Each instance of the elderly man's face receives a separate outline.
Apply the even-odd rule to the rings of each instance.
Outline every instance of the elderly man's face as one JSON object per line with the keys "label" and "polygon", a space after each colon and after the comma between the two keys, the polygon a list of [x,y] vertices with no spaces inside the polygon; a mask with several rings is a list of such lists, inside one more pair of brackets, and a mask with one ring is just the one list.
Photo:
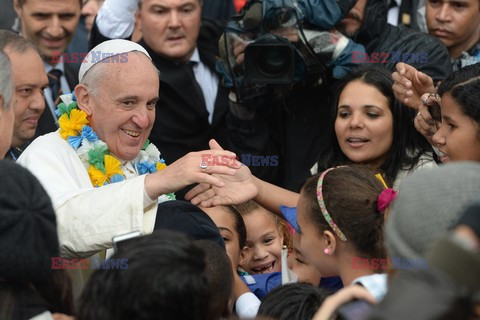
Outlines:
{"label": "elderly man's face", "polygon": [[136,157],[148,138],[154,122],[156,101],[158,100],[159,84],[158,74],[151,62],[143,53],[128,52],[128,62],[106,62],[103,66],[102,78],[97,89],[97,95],[86,93],[85,86],[81,84],[74,89],[80,109],[84,110],[88,114],[91,126],[96,132],[101,140],[106,142],[111,153],[123,160],[131,160]]}
{"label": "elderly man's face", "polygon": [[471,48],[479,40],[480,22],[480,0],[426,0],[426,19],[428,32],[442,41],[449,50],[453,58],[457,58],[462,52]]}
{"label": "elderly man's face", "polygon": [[12,146],[17,147],[34,137],[39,119],[45,107],[44,90],[48,85],[48,81],[43,62],[37,52],[32,49],[28,49],[25,53],[19,53],[14,51],[7,47],[5,51],[9,57],[12,65],[12,71],[15,87],[16,102],[14,107],[15,113],[15,117],[14,132],[12,142]]}
{"label": "elderly man's face", "polygon": [[20,18],[22,35],[33,42],[44,56],[47,62],[51,61],[52,57],[57,55],[65,50],[72,39],[80,16],[80,0],[26,0],[23,6],[19,6],[18,0],[14,0],[14,7],[17,14]]}
{"label": "elderly man's face", "polygon": [[137,18],[139,22],[139,27],[142,32],[144,41],[159,55],[174,60],[188,61],[192,54],[195,48],[200,28],[201,16],[201,6],[199,0],[143,0],[141,9],[137,13]]}
{"label": "elderly man's face", "polygon": [[357,0],[355,5],[347,14],[337,25],[336,28],[346,36],[349,37],[353,37],[359,30],[363,23],[365,14],[365,9],[367,0]]}

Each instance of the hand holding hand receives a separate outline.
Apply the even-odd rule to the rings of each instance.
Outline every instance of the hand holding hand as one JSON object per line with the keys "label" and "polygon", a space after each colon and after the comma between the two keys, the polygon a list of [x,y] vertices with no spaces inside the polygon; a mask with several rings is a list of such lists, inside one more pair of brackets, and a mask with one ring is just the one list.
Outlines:
{"label": "hand holding hand", "polygon": [[[233,175],[219,173],[212,176],[222,182],[221,184],[202,183],[191,190],[185,195],[185,199],[189,200],[196,205],[200,204],[204,207],[216,206],[217,205],[240,204],[254,198],[258,192],[255,182],[255,178],[251,173],[247,166],[243,165],[239,162],[237,162],[240,166]],[[223,150],[219,144],[214,139],[209,142],[212,151],[217,151],[219,152]]]}
{"label": "hand holding hand", "polygon": [[417,131],[421,133],[429,142],[432,146],[433,144],[432,137],[438,129],[440,122],[434,120],[428,109],[430,105],[437,104],[438,106],[437,96],[427,93],[421,96],[422,103],[418,107],[418,112],[414,120],[414,125]]}
{"label": "hand holding hand", "polygon": [[230,176],[235,175],[237,170],[242,166],[236,159],[236,155],[232,152],[221,149],[219,150],[208,150],[196,152],[191,152],[176,161],[164,169],[155,173],[147,175],[145,179],[145,186],[147,194],[153,199],[161,195],[177,191],[189,185],[196,183],[203,183],[217,187],[221,187],[225,184],[222,180],[213,175],[218,174],[222,176]]}

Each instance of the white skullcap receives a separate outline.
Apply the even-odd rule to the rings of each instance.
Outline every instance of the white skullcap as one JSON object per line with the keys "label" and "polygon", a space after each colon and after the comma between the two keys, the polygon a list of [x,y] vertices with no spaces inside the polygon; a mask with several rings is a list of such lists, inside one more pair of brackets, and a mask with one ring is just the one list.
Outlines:
{"label": "white skullcap", "polygon": [[[134,51],[138,51],[144,53],[147,57],[151,59],[148,53],[142,46],[137,43],[128,40],[120,39],[115,39],[102,42],[93,48],[83,60],[80,68],[78,78],[80,83],[84,76],[89,69],[99,62],[108,58],[114,56]],[[112,61],[112,63],[122,63],[121,59]]]}

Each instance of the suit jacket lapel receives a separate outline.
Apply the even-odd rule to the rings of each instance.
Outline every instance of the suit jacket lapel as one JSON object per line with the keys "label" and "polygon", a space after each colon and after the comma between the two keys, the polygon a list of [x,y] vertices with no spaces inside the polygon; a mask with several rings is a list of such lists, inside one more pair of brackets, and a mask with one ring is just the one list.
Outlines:
{"label": "suit jacket lapel", "polygon": [[[160,78],[161,82],[166,83],[170,87],[184,100],[185,104],[190,106],[195,112],[199,113],[203,116],[208,117],[208,113],[205,106],[205,102],[199,100],[192,83],[191,76],[186,72],[189,72],[184,64],[179,62],[174,62],[163,58],[157,55],[142,39],[139,43],[141,45],[145,48],[152,58],[153,62],[160,72]],[[160,100],[161,99],[161,92],[160,95]]]}
{"label": "suit jacket lapel", "polygon": [[[219,122],[224,121],[224,117],[227,112],[228,108],[228,90],[219,83],[214,109],[214,114],[212,120],[212,126],[216,126]],[[210,70],[218,75],[216,71],[215,65],[216,65],[215,55],[199,47],[199,52],[201,60]]]}
{"label": "suit jacket lapel", "polygon": [[66,63],[64,64],[65,76],[66,78],[71,91],[73,92],[73,91],[75,87],[78,83],[78,69],[75,68],[72,64]]}

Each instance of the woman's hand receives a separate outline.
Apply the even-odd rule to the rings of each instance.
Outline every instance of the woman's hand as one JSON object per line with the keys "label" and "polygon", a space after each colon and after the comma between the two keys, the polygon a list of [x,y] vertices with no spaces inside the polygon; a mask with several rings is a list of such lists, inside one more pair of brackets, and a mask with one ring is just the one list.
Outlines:
{"label": "woman's hand", "polygon": [[418,106],[422,104],[421,97],[424,93],[434,93],[435,91],[432,78],[424,73],[421,72],[409,65],[404,63],[397,63],[395,72],[393,72],[392,77],[394,84],[392,87],[395,96],[400,102],[413,109],[418,110]]}
{"label": "woman's hand", "polygon": [[427,139],[431,145],[434,145],[432,138],[438,129],[441,124],[441,117],[440,110],[437,110],[436,121],[432,115],[429,110],[429,106],[435,107],[439,108],[438,96],[436,95],[426,93],[420,97],[422,102],[418,108],[418,112],[414,120],[414,125],[417,131],[423,135]]}

